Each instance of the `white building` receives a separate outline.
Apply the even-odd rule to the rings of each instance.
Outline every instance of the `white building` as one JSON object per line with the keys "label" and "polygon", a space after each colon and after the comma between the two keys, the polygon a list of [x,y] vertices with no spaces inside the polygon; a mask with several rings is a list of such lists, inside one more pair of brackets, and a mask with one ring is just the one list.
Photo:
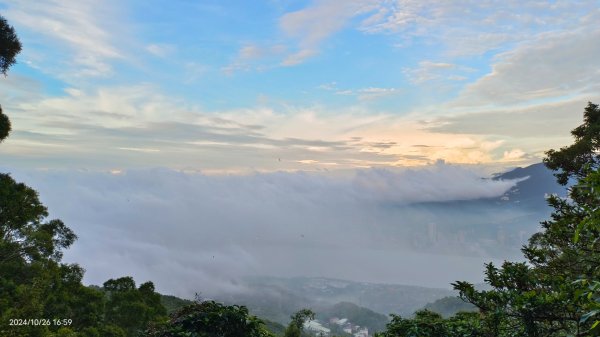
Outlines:
{"label": "white building", "polygon": [[304,328],[309,331],[317,333],[317,335],[329,336],[330,332],[330,329],[325,327],[319,322],[315,320],[309,320],[304,323]]}
{"label": "white building", "polygon": [[364,327],[359,329],[358,330],[355,334],[354,332],[354,337],[369,337],[368,328]]}

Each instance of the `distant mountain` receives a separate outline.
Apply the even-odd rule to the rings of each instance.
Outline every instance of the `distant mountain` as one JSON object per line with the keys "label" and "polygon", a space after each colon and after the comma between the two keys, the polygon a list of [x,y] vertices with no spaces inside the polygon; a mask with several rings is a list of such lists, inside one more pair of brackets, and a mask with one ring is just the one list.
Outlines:
{"label": "distant mountain", "polygon": [[521,179],[518,183],[501,197],[502,200],[514,203],[521,203],[527,207],[547,209],[547,204],[545,200],[545,196],[551,194],[557,194],[561,196],[566,196],[566,188],[557,183],[552,170],[546,168],[543,163],[538,163],[522,168],[517,168],[502,174],[495,175],[494,180],[510,180]]}
{"label": "distant mountain", "polygon": [[[304,308],[311,308],[319,315],[326,316],[335,311],[346,312],[342,310],[359,312],[375,320],[393,313],[408,317],[416,310],[437,299],[455,294],[452,290],[401,285],[366,283],[324,278],[299,277],[295,278],[261,277],[253,277],[246,280],[247,291],[240,293],[232,293],[213,295],[217,299],[228,303],[245,305],[256,315],[284,324],[289,323],[289,316],[298,310]],[[373,327],[379,327],[379,322]]]}
{"label": "distant mountain", "polygon": [[[166,308],[168,314],[171,314],[183,307],[193,303],[193,301],[185,299],[170,295],[164,295],[160,294],[162,303]],[[284,336],[285,326],[281,324],[264,318],[256,315],[256,313],[252,312],[250,313],[260,318],[264,323],[266,328],[277,336]]]}
{"label": "distant mountain", "polygon": [[504,259],[521,258],[520,249],[530,236],[539,230],[541,221],[549,218],[552,210],[547,204],[545,195],[556,193],[561,196],[566,196],[566,188],[556,183],[553,173],[541,163],[521,168],[517,168],[494,176],[490,179],[515,181],[515,185],[505,193],[497,197],[439,202],[427,202],[405,205],[401,204],[388,206],[401,220],[401,226],[391,227],[382,229],[384,238],[404,238],[413,250],[436,254],[457,254],[469,256],[487,256]]}
{"label": "distant mountain", "polygon": [[179,297],[174,296],[170,295],[161,295],[161,301],[163,305],[167,309],[167,313],[170,314],[185,306],[193,303],[193,301],[179,298]]}
{"label": "distant mountain", "polygon": [[385,327],[389,320],[388,316],[373,311],[349,302],[340,302],[328,308],[320,310],[317,315],[317,319],[327,322],[332,318],[345,318],[353,324],[368,328],[370,332],[377,331],[381,331],[385,330]]}
{"label": "distant mountain", "polygon": [[[540,163],[518,168],[492,176],[493,180],[518,180],[514,186],[501,196],[493,198],[444,202],[428,202],[406,205],[387,205],[401,220],[401,226],[379,228],[382,236],[406,239],[413,250],[436,254],[484,255],[508,259],[521,257],[520,248],[532,234],[539,229],[539,222],[549,217],[551,210],[546,204],[545,195],[555,193],[562,196],[566,195],[566,188],[556,183],[553,172]],[[255,314],[286,325],[290,315],[301,308],[311,308],[322,314],[329,313],[332,307],[341,302],[347,302],[383,315],[393,313],[408,316],[427,305],[443,314],[449,314],[455,310],[467,309],[468,305],[456,301],[454,292],[446,289],[436,289],[412,286],[365,283],[323,278],[299,277],[295,278],[256,277],[245,280],[246,292],[215,295],[216,299],[248,306]],[[385,241],[381,245],[390,243]]]}
{"label": "distant mountain", "polygon": [[[486,256],[510,259],[509,252],[520,255],[519,248],[539,227],[539,221],[549,218],[551,210],[546,204],[545,195],[555,193],[562,196],[566,195],[566,188],[556,183],[552,172],[539,163],[492,176],[493,180],[518,180],[514,186],[501,196],[483,199],[411,204],[385,205],[399,220],[398,226],[377,228],[383,238],[398,238],[397,245],[432,254],[457,254]],[[289,323],[290,315],[303,308],[310,308],[316,312],[319,319],[326,322],[333,317],[346,318],[373,331],[381,329],[385,324],[388,314],[393,313],[409,318],[417,309],[426,308],[448,317],[456,312],[475,309],[456,297],[456,293],[450,290],[401,285],[357,282],[336,279],[305,277],[287,278],[262,276],[243,279],[239,285],[244,291],[216,294],[210,294],[211,298],[227,303],[247,306],[254,315],[273,322],[274,329],[280,329]],[[396,241],[382,240],[381,245],[395,245]],[[170,298],[171,303],[179,303]]]}
{"label": "distant mountain", "polygon": [[426,309],[438,313],[444,317],[447,318],[452,316],[459,312],[469,311],[478,311],[477,307],[471,304],[464,301],[458,297],[454,296],[450,296],[448,297],[444,297],[426,305],[423,309]]}

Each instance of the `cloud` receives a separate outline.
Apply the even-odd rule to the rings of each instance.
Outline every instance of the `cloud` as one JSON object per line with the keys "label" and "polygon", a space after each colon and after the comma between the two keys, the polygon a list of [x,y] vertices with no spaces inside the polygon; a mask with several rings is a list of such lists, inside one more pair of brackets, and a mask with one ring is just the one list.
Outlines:
{"label": "cloud", "polygon": [[[8,7],[3,14],[16,26],[23,41],[29,45],[42,46],[35,50],[27,47],[23,53],[27,63],[32,66],[63,79],[75,80],[82,77],[95,77],[111,75],[112,69],[111,62],[116,59],[121,59],[125,56],[115,43],[115,37],[107,27],[114,30],[118,25],[117,20],[119,16],[108,2],[99,2],[92,0],[79,1],[66,4],[62,1],[8,1]],[[64,53],[65,47],[68,52]],[[44,39],[39,38],[44,35]]]}
{"label": "cloud", "polygon": [[395,34],[403,41],[402,45],[410,45],[411,41],[425,37],[429,44],[441,44],[444,54],[453,57],[460,56],[479,55],[537,37],[541,33],[571,30],[577,27],[583,19],[599,9],[594,1],[583,1],[575,3],[568,1],[558,1],[554,2],[540,1],[516,2],[512,1],[502,2],[492,2],[486,1],[474,2],[467,0],[462,1],[412,0],[398,0],[396,1],[381,1],[378,13],[363,21],[360,27],[364,32],[372,34],[379,33]]}
{"label": "cloud", "polygon": [[507,161],[512,161],[519,160],[526,156],[526,153],[520,149],[512,149],[512,150],[504,152],[503,159]]}
{"label": "cloud", "polygon": [[426,61],[419,61],[418,67],[414,68],[404,68],[403,72],[412,84],[421,84],[427,82],[444,80],[457,81],[462,81],[468,78],[456,74],[459,73],[472,72],[474,69],[450,63]]}
{"label": "cloud", "polygon": [[317,88],[322,90],[329,91],[333,91],[336,95],[349,96],[356,96],[359,101],[368,101],[377,99],[397,94],[401,91],[395,88],[389,88],[369,87],[357,89],[355,90],[338,88],[336,82],[332,82],[319,85]]}
{"label": "cloud", "polygon": [[[178,99],[162,95],[153,86],[141,85],[128,87],[106,87],[91,91],[66,89],[64,96],[20,102],[15,102],[9,99],[5,107],[23,112],[12,116],[15,128],[12,138],[0,149],[4,154],[17,156],[26,153],[40,156],[40,166],[52,165],[63,160],[70,163],[77,162],[95,167],[109,168],[113,165],[130,167],[130,165],[146,165],[155,166],[168,161],[175,168],[198,167],[205,169],[263,170],[298,169],[293,163],[308,157],[323,163],[337,162],[346,167],[352,167],[356,161],[370,165],[394,161],[394,155],[380,152],[365,153],[360,151],[362,145],[348,139],[340,128],[357,125],[376,118],[369,116],[356,116],[353,121],[345,117],[336,116],[324,117],[310,110],[277,111],[267,108],[246,109],[229,111],[204,111],[197,107],[188,105]],[[48,161],[47,156],[54,156],[54,160]],[[48,146],[52,147],[53,151],[47,152]],[[276,158],[285,158],[282,163]],[[346,120],[343,124],[335,120]]]}
{"label": "cloud", "polygon": [[600,44],[589,42],[600,39],[600,30],[587,27],[579,31],[542,35],[535,41],[499,55],[490,73],[466,87],[456,103],[462,105],[499,105],[538,101],[550,98],[572,96],[584,93],[593,93],[599,84],[598,77],[600,70],[595,55],[600,54]]}
{"label": "cloud", "polygon": [[237,54],[229,64],[221,69],[228,75],[231,75],[239,71],[244,71],[257,70],[261,71],[273,66],[266,65],[269,62],[273,62],[275,57],[282,55],[287,50],[286,46],[279,44],[274,44],[266,46],[255,44],[245,44],[238,50]]}
{"label": "cloud", "polygon": [[[440,255],[419,255],[415,244],[424,240],[419,235],[427,232],[427,224],[435,220],[443,231],[443,218],[416,205],[422,203],[501,196],[514,182],[481,179],[481,174],[466,168],[439,163],[420,170],[365,170],[342,176],[325,174],[285,173],[210,176],[198,173],[185,173],[165,169],[141,170],[115,170],[106,173],[80,170],[11,171],[18,180],[24,180],[40,192],[42,200],[51,210],[51,216],[61,218],[78,234],[79,240],[66,255],[66,260],[79,262],[87,269],[86,282],[99,284],[111,277],[132,275],[138,280],[153,280],[161,291],[189,296],[196,292],[211,293],[235,288],[235,280],[246,275],[317,275],[364,280],[365,274],[361,268],[380,264],[381,255],[374,251],[385,252],[389,259],[409,255],[421,260],[445,258]],[[476,238],[471,243],[432,248],[430,253],[440,249],[447,255],[460,254],[483,258]],[[405,275],[418,265],[413,262],[395,269],[385,281],[416,281]],[[429,285],[446,286],[449,281],[442,277],[431,280],[419,280]],[[462,272],[479,275],[481,264],[460,268]],[[319,259],[313,260],[316,251],[322,254]],[[465,224],[474,222],[465,215]]]}
{"label": "cloud", "polygon": [[290,54],[282,61],[282,65],[287,66],[292,66],[302,63],[309,58],[318,54],[321,43],[326,39],[343,28],[350,19],[358,15],[370,12],[377,8],[377,1],[363,0],[353,0],[341,2],[333,0],[322,0],[315,1],[313,5],[303,9],[285,14],[280,18],[279,23],[281,30],[288,36],[297,40],[297,51]]}
{"label": "cloud", "polygon": [[[456,117],[440,118],[424,123],[391,114],[374,114],[368,109],[359,107],[334,111],[320,107],[287,106],[283,109],[264,107],[216,111],[206,111],[175,97],[165,95],[150,85],[103,87],[93,90],[67,88],[62,96],[50,98],[32,94],[28,101],[15,101],[10,96],[2,97],[6,111],[19,111],[11,116],[14,126],[13,134],[0,150],[6,158],[26,167],[58,167],[66,163],[81,167],[109,169],[114,167],[163,166],[179,169],[190,168],[229,171],[252,171],[295,170],[305,168],[298,161],[308,159],[319,161],[312,169],[331,169],[331,163],[342,169],[361,167],[412,165],[423,165],[441,158],[453,163],[489,163],[502,159],[502,152],[518,147],[529,153],[538,153],[539,149],[532,149],[509,142],[494,149],[487,144],[496,144],[498,140],[480,132],[457,132],[461,130],[454,121],[464,126],[469,120]],[[397,90],[390,88],[366,88],[354,90],[351,94],[370,99],[396,94]],[[427,148],[413,148],[413,143],[431,146]],[[153,151],[126,151],[122,148],[133,149],[150,149]]]}
{"label": "cloud", "polygon": [[372,100],[388,96],[393,95],[397,93],[397,89],[393,88],[387,88],[367,87],[369,88],[365,88],[358,90],[358,99],[363,101],[368,100]]}
{"label": "cloud", "polygon": [[[427,129],[434,132],[468,134],[508,137],[525,141],[532,138],[539,138],[546,142],[562,141],[564,137],[568,139],[570,130],[582,123],[582,112],[588,100],[597,101],[600,97],[596,95],[592,96],[583,95],[572,99],[551,103],[536,104],[526,107],[510,107],[491,109],[483,109],[478,111],[433,119],[426,125]],[[562,136],[557,139],[557,134]]]}
{"label": "cloud", "polygon": [[148,44],[145,49],[150,53],[155,56],[163,58],[167,57],[175,51],[175,47],[174,45],[166,44]]}

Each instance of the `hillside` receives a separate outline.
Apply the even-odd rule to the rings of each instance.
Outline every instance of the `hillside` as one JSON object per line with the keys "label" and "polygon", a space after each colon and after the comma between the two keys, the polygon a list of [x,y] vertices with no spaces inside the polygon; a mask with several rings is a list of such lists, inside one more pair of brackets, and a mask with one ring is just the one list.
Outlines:
{"label": "hillside", "polygon": [[179,298],[179,297],[174,296],[170,295],[161,295],[161,302],[166,309],[167,309],[167,313],[170,314],[174,312],[178,309],[185,306],[193,303],[193,301]]}
{"label": "hillside", "polygon": [[354,324],[366,327],[371,331],[380,331],[384,330],[386,325],[389,321],[388,316],[385,315],[357,305],[349,302],[341,302],[322,310],[317,313],[317,319],[327,322],[332,318],[346,318]]}
{"label": "hillside", "polygon": [[262,277],[254,277],[246,280],[247,291],[243,293],[214,295],[216,299],[229,303],[235,303],[245,305],[258,315],[284,324],[288,322],[290,315],[301,308],[311,308],[318,313],[326,312],[340,302],[349,302],[375,313],[386,315],[392,313],[408,316],[418,309],[429,303],[446,296],[454,295],[454,292],[448,289],[441,289],[402,285],[369,283],[323,278],[298,277],[294,278]]}
{"label": "hillside", "polygon": [[498,180],[512,180],[519,179],[520,181],[512,188],[503,195],[500,199],[505,202],[515,204],[520,204],[525,207],[547,211],[548,207],[545,201],[545,195],[552,194],[557,194],[562,196],[566,196],[566,188],[557,183],[552,171],[545,167],[544,163],[538,163],[523,168],[519,167],[504,173],[495,175],[493,179]]}
{"label": "hillside", "polygon": [[448,296],[450,297],[445,297],[428,304],[423,308],[440,314],[444,317],[447,318],[452,316],[459,312],[464,312],[477,311],[478,309],[473,305],[464,301],[458,297],[452,296]]}

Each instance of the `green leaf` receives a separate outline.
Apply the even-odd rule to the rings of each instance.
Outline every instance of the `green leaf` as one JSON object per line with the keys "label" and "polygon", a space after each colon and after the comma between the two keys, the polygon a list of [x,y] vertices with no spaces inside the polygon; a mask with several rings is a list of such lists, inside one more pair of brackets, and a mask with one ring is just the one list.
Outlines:
{"label": "green leaf", "polygon": [[583,315],[580,320],[580,323],[584,323],[585,322],[590,318],[594,316],[599,313],[600,313],[600,309],[595,309]]}

